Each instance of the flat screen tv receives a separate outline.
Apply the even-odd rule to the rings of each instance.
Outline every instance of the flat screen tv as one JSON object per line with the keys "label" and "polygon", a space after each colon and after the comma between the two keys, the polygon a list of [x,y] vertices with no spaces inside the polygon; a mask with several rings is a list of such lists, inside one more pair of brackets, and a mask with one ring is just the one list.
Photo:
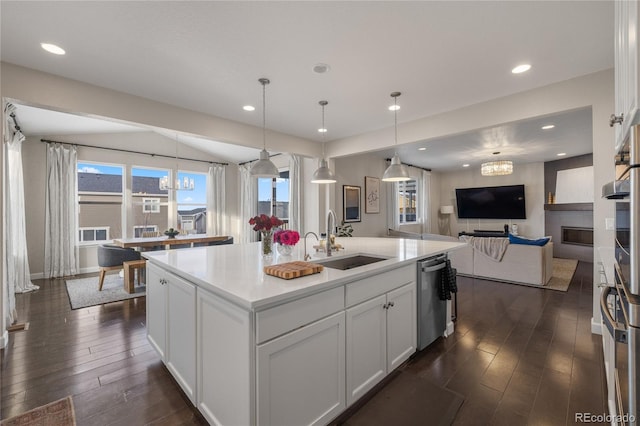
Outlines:
{"label": "flat screen tv", "polygon": [[526,219],[525,198],[524,185],[511,185],[507,186],[484,187],[474,188],[462,188],[456,189],[456,198],[458,213],[458,218],[467,219]]}

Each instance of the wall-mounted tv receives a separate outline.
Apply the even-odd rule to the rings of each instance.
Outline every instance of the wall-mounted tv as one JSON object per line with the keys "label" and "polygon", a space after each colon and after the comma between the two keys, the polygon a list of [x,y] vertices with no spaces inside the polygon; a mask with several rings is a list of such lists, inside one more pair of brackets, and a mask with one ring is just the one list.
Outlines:
{"label": "wall-mounted tv", "polygon": [[524,185],[511,185],[507,186],[484,187],[474,188],[462,188],[456,189],[456,198],[458,214],[458,218],[465,219],[526,219],[525,196]]}

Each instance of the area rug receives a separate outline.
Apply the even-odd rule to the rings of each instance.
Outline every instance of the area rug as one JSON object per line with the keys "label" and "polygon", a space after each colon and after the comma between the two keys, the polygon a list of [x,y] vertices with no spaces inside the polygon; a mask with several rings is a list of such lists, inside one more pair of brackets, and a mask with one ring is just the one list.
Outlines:
{"label": "area rug", "polygon": [[75,426],[76,424],[73,402],[71,396],[67,397],[33,409],[19,415],[1,421],[0,425],[5,426]]}
{"label": "area rug", "polygon": [[404,371],[402,371],[352,415],[338,424],[353,426],[389,425],[418,426],[428,425],[432,426],[451,425],[464,400],[462,396],[438,385],[425,378],[421,378]]}
{"label": "area rug", "polygon": [[553,258],[553,268],[552,277],[548,284],[543,288],[560,291],[567,291],[578,265],[578,260],[573,259]]}
{"label": "area rug", "polygon": [[99,276],[93,277],[70,280],[66,280],[66,287],[72,309],[78,309],[108,303],[144,296],[146,295],[146,286],[135,285],[135,292],[130,294],[124,290],[124,279],[117,274],[109,274],[105,277],[102,291],[98,291]]}

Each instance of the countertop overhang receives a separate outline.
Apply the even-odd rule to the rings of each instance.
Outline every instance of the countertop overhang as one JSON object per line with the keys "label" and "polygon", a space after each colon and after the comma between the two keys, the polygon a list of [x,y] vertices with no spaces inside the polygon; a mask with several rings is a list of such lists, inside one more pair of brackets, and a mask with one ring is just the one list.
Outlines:
{"label": "countertop overhang", "polygon": [[[282,279],[268,275],[263,272],[263,266],[288,262],[294,260],[302,260],[304,255],[303,241],[296,245],[290,256],[280,256],[274,249],[274,257],[269,261],[264,261],[260,253],[260,243],[224,245],[149,252],[141,253],[149,262],[173,273],[239,306],[249,310],[260,310],[278,304],[329,289],[353,281],[403,266],[431,256],[455,250],[466,245],[462,242],[436,241],[388,238],[338,238],[335,240],[345,248],[334,253],[332,258],[363,254],[385,257],[386,260],[344,271],[325,267],[321,273],[289,280]],[[312,256],[310,262],[327,260],[325,253],[316,253],[308,241],[308,251]]]}

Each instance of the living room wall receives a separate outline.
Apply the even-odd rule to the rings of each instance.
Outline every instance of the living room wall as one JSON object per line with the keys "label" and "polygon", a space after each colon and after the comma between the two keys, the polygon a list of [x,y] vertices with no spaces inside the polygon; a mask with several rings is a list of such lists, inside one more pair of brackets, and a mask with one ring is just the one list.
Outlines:
{"label": "living room wall", "polygon": [[[544,235],[544,162],[525,164],[515,164],[513,174],[505,176],[487,177],[481,176],[478,168],[441,174],[440,183],[440,193],[441,203],[455,206],[451,221],[452,235],[456,236],[463,231],[470,232],[477,229],[502,231],[505,223],[518,225],[518,234],[525,236],[538,237]],[[486,219],[482,220],[458,219],[455,192],[455,188],[463,188],[489,186],[514,185],[517,184],[525,184],[525,202],[527,219],[523,220]]]}

